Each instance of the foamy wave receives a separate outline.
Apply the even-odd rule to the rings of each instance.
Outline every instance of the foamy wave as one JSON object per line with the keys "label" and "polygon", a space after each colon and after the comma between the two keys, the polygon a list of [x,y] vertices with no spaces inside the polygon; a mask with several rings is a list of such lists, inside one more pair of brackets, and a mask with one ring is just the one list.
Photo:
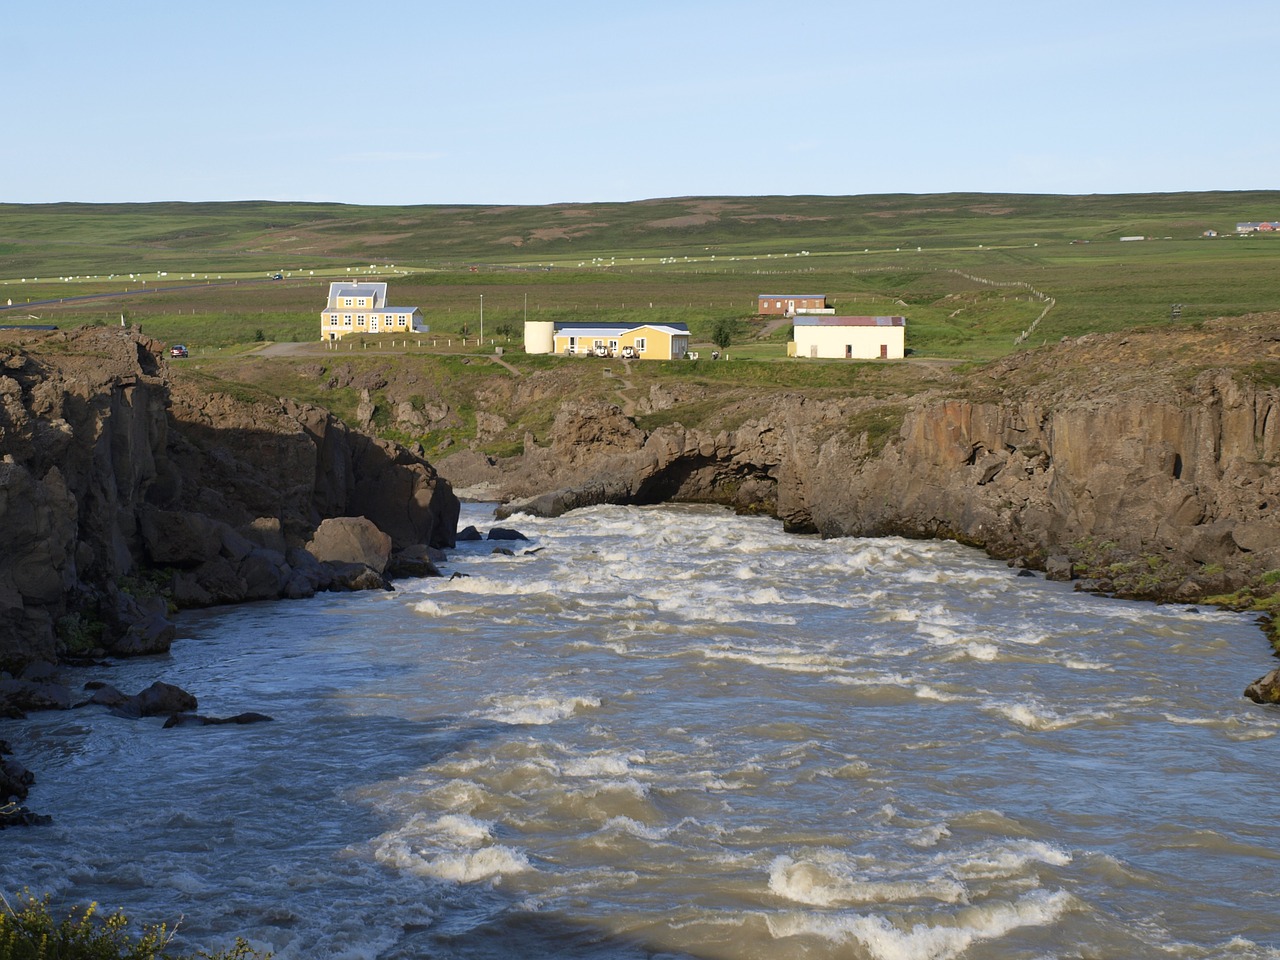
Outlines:
{"label": "foamy wave", "polygon": [[932,824],[918,829],[907,835],[904,839],[913,846],[923,849],[935,846],[940,840],[951,836],[951,832],[945,824]]}
{"label": "foamy wave", "polygon": [[448,814],[443,816],[432,822],[430,829],[438,832],[455,841],[469,843],[477,843],[491,839],[493,826],[491,822],[479,820],[467,815]]}
{"label": "foamy wave", "polygon": [[666,839],[674,828],[665,828],[651,827],[627,816],[617,816],[609,819],[602,825],[601,832],[607,831],[622,833],[644,840],[655,841]]}
{"label": "foamy wave", "polygon": [[1011,903],[995,902],[964,908],[933,926],[923,922],[906,929],[879,915],[846,917],[811,914],[795,914],[766,917],[770,933],[776,938],[804,935],[816,935],[835,942],[858,941],[875,960],[949,960],[961,954],[975,942],[999,938],[1020,927],[1049,925],[1054,922],[1070,908],[1073,899],[1064,891],[1035,891]]}
{"label": "foamy wave", "polygon": [[758,666],[792,672],[812,674],[824,673],[840,667],[842,663],[825,654],[808,652],[794,648],[764,647],[749,649],[722,646],[702,651],[705,658],[713,660],[725,660],[749,663]]}
{"label": "foamy wave", "polygon": [[474,575],[446,581],[446,588],[449,592],[483,596],[514,596],[525,597],[545,594],[557,597],[566,594],[573,594],[583,591],[590,583],[584,576],[568,576],[564,581],[527,579],[500,580],[482,576]]}
{"label": "foamy wave", "polygon": [[932,700],[943,702],[957,702],[962,701],[966,698],[962,696],[945,692],[936,688],[928,684],[922,683],[916,685],[914,693],[921,699]]}
{"label": "foamy wave", "polygon": [[619,776],[630,773],[633,756],[617,754],[600,754],[592,756],[576,758],[562,765],[562,774],[571,777],[592,777]]}
{"label": "foamy wave", "polygon": [[831,776],[842,779],[860,779],[869,775],[872,771],[871,765],[861,760],[853,760],[843,765],[838,767],[831,771]]}
{"label": "foamy wave", "polygon": [[433,600],[424,600],[412,605],[411,609],[415,612],[430,617],[444,617],[450,615],[445,607]]}
{"label": "foamy wave", "polygon": [[889,686],[906,688],[914,684],[916,679],[897,673],[873,673],[853,675],[840,675],[830,678],[832,682],[849,686]]}
{"label": "foamy wave", "polygon": [[777,857],[770,866],[769,888],[775,895],[797,902],[815,906],[830,906],[843,903],[873,903],[925,899],[931,899],[946,903],[962,903],[967,896],[964,887],[954,880],[939,878],[920,880],[869,880],[853,876],[854,867],[840,856],[820,856],[800,862],[786,856]]}
{"label": "foamy wave", "polygon": [[1046,842],[1026,840],[973,854],[953,864],[951,868],[955,874],[967,879],[1001,879],[1023,874],[1031,863],[1040,863],[1055,866],[1064,866],[1072,861],[1072,855]]}
{"label": "foamy wave", "polygon": [[420,857],[410,869],[416,874],[459,883],[473,883],[486,880],[495,880],[504,876],[522,873],[532,870],[532,866],[524,854],[512,848],[499,845],[475,851],[441,854],[434,857]]}
{"label": "foamy wave", "polygon": [[794,625],[797,621],[792,615],[760,611],[756,606],[785,603],[781,599],[773,600],[753,599],[749,596],[727,598],[704,597],[691,599],[685,592],[674,592],[650,597],[659,612],[680,617],[686,620],[720,623],[746,623],[785,626]]}
{"label": "foamy wave", "polygon": [[380,838],[375,847],[375,860],[400,871],[460,883],[474,883],[528,871],[532,868],[524,853],[507,846],[491,845],[494,823],[464,814],[446,814],[430,820],[424,814],[415,814],[404,826]]}
{"label": "foamy wave", "polygon": [[565,698],[513,696],[499,699],[491,709],[482,713],[484,717],[503,723],[512,724],[547,725],[574,715],[579,709],[599,708],[601,701],[594,697],[569,697]]}
{"label": "foamy wave", "polygon": [[987,708],[1030,730],[1046,732],[1060,730],[1093,720],[1107,719],[1112,714],[1096,711],[1081,711],[1065,715],[1039,704],[1001,704],[992,704]]}

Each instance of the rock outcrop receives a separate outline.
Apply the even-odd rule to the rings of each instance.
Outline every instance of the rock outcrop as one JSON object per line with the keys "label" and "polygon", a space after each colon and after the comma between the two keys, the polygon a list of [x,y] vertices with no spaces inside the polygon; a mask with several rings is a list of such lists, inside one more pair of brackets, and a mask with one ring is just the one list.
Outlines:
{"label": "rock outcrop", "polygon": [[791,529],[831,535],[886,535],[955,539],[1065,578],[1086,575],[1097,589],[1141,598],[1195,600],[1240,589],[1280,566],[1280,391],[1274,374],[1280,361],[1280,317],[1216,321],[1191,332],[1095,335],[1007,358],[956,382],[955,389],[880,398],[776,395],[733,429],[686,428],[677,422],[645,433],[616,406],[585,404],[561,408],[545,448],[527,441],[522,459],[488,465],[476,463],[458,482],[487,484],[510,498],[500,515],[522,511],[549,516],[594,503],[652,503],[667,500],[709,501],[779,516]]}
{"label": "rock outcrop", "polygon": [[458,512],[457,498],[431,465],[398,445],[353,431],[320,408],[290,402],[250,403],[173,382],[162,345],[134,330],[91,328],[44,337],[29,347],[0,345],[0,671],[75,651],[127,654],[162,652],[174,638],[166,603],[190,606],[307,595],[334,583],[333,573],[301,549],[321,522],[330,517],[363,517],[378,527],[395,548],[452,546]]}

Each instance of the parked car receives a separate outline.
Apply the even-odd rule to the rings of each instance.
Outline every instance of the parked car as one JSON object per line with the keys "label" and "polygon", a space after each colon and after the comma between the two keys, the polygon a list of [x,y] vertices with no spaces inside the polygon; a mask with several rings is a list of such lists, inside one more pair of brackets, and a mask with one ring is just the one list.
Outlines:
{"label": "parked car", "polygon": [[187,358],[189,354],[188,348],[184,345],[180,344],[176,344],[171,347],[170,355],[174,358]]}
{"label": "parked car", "polygon": [[633,359],[637,358],[638,354],[633,346],[628,345],[623,347],[620,354],[623,359]]}

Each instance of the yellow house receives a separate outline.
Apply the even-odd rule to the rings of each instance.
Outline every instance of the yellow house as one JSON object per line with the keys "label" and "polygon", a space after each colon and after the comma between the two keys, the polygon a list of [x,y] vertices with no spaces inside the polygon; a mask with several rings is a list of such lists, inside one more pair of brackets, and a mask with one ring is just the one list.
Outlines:
{"label": "yellow house", "polygon": [[383,282],[341,281],[330,283],[328,303],[321,315],[321,340],[337,340],[351,334],[388,333],[423,333],[428,329],[422,322],[422,311],[416,307],[395,307],[386,305],[387,284]]}
{"label": "yellow house", "polygon": [[560,323],[553,326],[528,324],[526,328],[526,352],[579,356],[615,357],[664,360],[683,359],[689,348],[689,332],[686,324]]}

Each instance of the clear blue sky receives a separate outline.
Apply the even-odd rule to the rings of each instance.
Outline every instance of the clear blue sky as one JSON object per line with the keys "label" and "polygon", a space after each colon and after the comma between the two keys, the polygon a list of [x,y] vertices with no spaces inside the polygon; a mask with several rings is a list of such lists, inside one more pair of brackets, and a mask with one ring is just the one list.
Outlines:
{"label": "clear blue sky", "polygon": [[950,191],[1090,193],[1277,188],[1280,154],[1275,55],[1280,46],[1280,7],[1275,0],[1008,0],[745,0],[649,0],[643,3],[407,0],[179,3],[42,0],[5,5],[0,53],[0,93],[5,131],[0,141],[0,201],[319,200],[358,203],[542,203],[702,195],[921,193]]}

